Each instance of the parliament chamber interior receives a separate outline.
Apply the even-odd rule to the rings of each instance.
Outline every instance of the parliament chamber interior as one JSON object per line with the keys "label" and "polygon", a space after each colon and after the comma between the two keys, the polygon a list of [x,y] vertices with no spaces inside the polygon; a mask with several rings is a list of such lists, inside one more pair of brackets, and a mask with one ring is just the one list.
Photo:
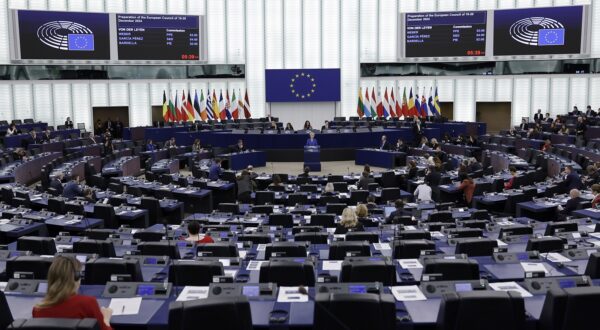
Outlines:
{"label": "parliament chamber interior", "polygon": [[600,23],[600,0],[2,0],[0,8],[0,152],[0,329],[108,330],[287,329],[587,330],[600,328],[594,315],[600,305]]}

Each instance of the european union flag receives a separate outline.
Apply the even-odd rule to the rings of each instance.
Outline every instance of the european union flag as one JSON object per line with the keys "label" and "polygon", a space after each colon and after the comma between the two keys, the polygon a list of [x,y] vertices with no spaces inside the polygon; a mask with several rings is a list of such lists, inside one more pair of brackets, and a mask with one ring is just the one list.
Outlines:
{"label": "european union flag", "polygon": [[68,49],[71,51],[94,51],[94,34],[68,34]]}
{"label": "european union flag", "polygon": [[561,46],[565,44],[565,29],[540,29],[538,32],[538,46]]}
{"label": "european union flag", "polygon": [[284,69],[280,70],[265,70],[266,86],[266,98],[267,102],[313,102],[340,101],[340,69]]}

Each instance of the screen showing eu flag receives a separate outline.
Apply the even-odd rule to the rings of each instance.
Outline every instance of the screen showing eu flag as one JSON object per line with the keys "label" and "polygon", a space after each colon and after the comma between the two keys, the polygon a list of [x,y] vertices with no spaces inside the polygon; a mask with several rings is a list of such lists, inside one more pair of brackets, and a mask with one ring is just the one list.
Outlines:
{"label": "screen showing eu flag", "polygon": [[340,101],[340,69],[278,69],[274,70],[265,70],[266,86],[266,102],[315,102]]}
{"label": "screen showing eu flag", "polygon": [[109,14],[99,13],[61,12],[18,10],[18,25],[21,59],[53,59],[76,60],[110,60],[110,38]]}
{"label": "screen showing eu flag", "polygon": [[494,55],[500,56],[507,55],[530,55],[575,54],[581,53],[583,14],[584,10],[583,6],[532,8],[508,10],[498,10],[494,12]]}

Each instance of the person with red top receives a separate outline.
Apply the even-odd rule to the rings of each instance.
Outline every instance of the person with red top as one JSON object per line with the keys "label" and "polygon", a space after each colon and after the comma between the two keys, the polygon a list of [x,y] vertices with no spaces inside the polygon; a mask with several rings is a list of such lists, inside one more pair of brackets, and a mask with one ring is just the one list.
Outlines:
{"label": "person with red top", "polygon": [[505,189],[512,189],[513,187],[514,182],[517,175],[517,171],[516,168],[511,166],[509,169],[510,173],[511,173],[511,177],[508,182],[505,183],[504,186]]}
{"label": "person with red top", "polygon": [[594,198],[591,204],[593,208],[597,208],[600,203],[600,184],[593,184],[591,187],[592,192],[594,196]]}
{"label": "person with red top", "polygon": [[463,191],[464,197],[464,199],[468,205],[471,203],[475,188],[476,184],[474,182],[472,178],[468,177],[467,178],[463,180],[461,184],[457,187],[459,191]]}
{"label": "person with red top", "polygon": [[193,221],[188,222],[187,230],[188,232],[188,236],[184,239],[187,241],[198,243],[214,243],[214,241],[211,236],[207,234],[203,235],[199,234],[200,230],[200,225],[198,221],[193,220]]}
{"label": "person with red top", "polygon": [[544,152],[550,152],[552,147],[551,143],[552,142],[548,139],[547,138],[542,146],[541,150]]}
{"label": "person with red top", "polygon": [[48,285],[46,295],[42,301],[33,308],[32,314],[34,318],[71,318],[75,319],[92,318],[96,319],[101,330],[112,330],[110,323],[112,312],[111,308],[100,307],[95,297],[80,295],[77,293],[80,287],[81,273],[82,266],[78,260],[72,257],[62,256],[56,256],[49,269],[48,274]]}

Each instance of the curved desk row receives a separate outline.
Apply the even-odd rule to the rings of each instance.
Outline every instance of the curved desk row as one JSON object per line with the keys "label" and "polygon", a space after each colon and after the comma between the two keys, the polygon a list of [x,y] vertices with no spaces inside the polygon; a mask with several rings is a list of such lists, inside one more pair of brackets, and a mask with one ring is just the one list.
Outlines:
{"label": "curved desk row", "polygon": [[28,185],[36,181],[40,181],[41,171],[43,166],[62,156],[62,153],[45,153],[37,155],[33,158],[17,164],[11,164],[4,169],[0,170],[0,181],[5,182],[15,182],[15,183]]}

